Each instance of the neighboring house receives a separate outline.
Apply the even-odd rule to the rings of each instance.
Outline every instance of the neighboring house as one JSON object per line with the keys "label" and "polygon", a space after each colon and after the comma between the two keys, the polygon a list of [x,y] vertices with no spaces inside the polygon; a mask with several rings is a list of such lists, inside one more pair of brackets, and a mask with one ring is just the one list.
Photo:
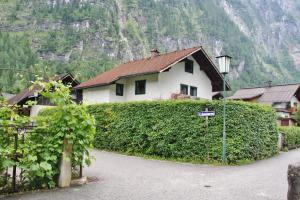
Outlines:
{"label": "neighboring house", "polygon": [[[151,57],[122,64],[110,70],[100,74],[93,78],[75,87],[75,90],[82,91],[83,101],[84,104],[90,104],[108,102],[120,102],[144,100],[149,100],[170,99],[175,94],[179,94],[188,95],[194,98],[212,99],[213,92],[222,90],[223,78],[218,69],[201,46],[164,54],[160,54],[156,49],[151,51]],[[227,89],[231,88],[227,83]]]}
{"label": "neighboring house", "polygon": [[[20,114],[30,116],[36,116],[40,109],[41,109],[48,106],[52,106],[48,99],[45,98],[38,94],[39,90],[41,90],[40,86],[36,85],[35,85],[31,87],[33,88],[27,88],[22,91],[14,96],[8,100],[8,103],[12,105],[16,105],[20,106],[20,111],[19,109]],[[54,76],[52,80],[58,81],[62,81],[62,83],[66,85],[70,85],[74,87],[80,84],[79,83],[71,74],[65,74],[63,75],[58,75]],[[80,96],[76,92],[72,90],[71,92],[72,98],[75,102],[79,102],[81,101]],[[31,101],[35,101],[38,103],[32,107],[28,107],[26,103],[31,100]]]}
{"label": "neighboring house", "polygon": [[0,95],[1,96],[5,99],[3,100],[7,100],[13,97],[15,94],[13,94],[2,92]]}
{"label": "neighboring house", "polygon": [[235,92],[234,96],[229,97],[229,99],[237,100],[241,100],[251,102],[255,102],[260,103],[267,104],[273,107],[277,111],[278,117],[278,124],[284,126],[294,125],[295,121],[292,116],[296,112],[298,107],[300,104],[300,83],[298,84],[292,84],[269,86],[265,87],[249,88],[241,89]]}

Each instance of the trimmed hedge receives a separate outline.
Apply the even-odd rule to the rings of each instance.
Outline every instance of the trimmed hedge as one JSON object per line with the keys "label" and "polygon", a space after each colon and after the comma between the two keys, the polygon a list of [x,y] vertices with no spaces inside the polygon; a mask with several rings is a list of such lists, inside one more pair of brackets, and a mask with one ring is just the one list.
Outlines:
{"label": "trimmed hedge", "polygon": [[284,132],[284,148],[290,149],[294,149],[295,148],[300,147],[300,127],[294,127],[291,126],[287,127],[280,127],[279,129],[283,134]]}
{"label": "trimmed hedge", "polygon": [[[189,160],[196,160],[206,162],[213,162],[221,160],[222,139],[222,101],[194,101],[190,100],[178,101],[171,100],[169,101],[153,101],[122,103],[114,103],[91,105],[87,106],[90,114],[95,115],[97,132],[95,137],[94,146],[100,149],[124,152],[132,154],[141,154],[166,158]],[[246,161],[251,161],[269,157],[277,153],[278,132],[276,124],[276,115],[274,111],[271,107],[250,103],[229,101],[227,105],[227,158],[229,163],[236,163]],[[205,119],[196,115],[197,112],[205,110],[205,108],[216,111],[216,117],[209,117],[209,124],[207,128],[205,125]]]}

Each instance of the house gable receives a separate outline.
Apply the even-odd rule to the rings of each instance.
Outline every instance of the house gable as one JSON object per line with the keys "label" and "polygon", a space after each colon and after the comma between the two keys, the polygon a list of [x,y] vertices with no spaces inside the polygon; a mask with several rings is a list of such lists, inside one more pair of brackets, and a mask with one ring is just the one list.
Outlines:
{"label": "house gable", "polygon": [[[152,57],[126,63],[120,65],[110,70],[100,74],[93,78],[77,86],[76,89],[81,89],[106,85],[112,84],[122,78],[127,77],[149,74],[158,73],[166,70],[181,61],[187,57],[192,55],[208,76],[212,81],[213,87],[213,91],[218,91],[222,90],[223,77],[220,73],[217,68],[202,47],[196,47],[182,50],[160,55],[152,56]],[[231,89],[227,83],[227,90]]]}
{"label": "house gable", "polygon": [[166,71],[161,72],[158,76],[159,78],[159,82],[160,98],[165,99],[171,98],[171,95],[175,93],[180,94],[180,85],[182,84],[188,86],[188,95],[191,95],[191,88],[196,88],[197,94],[195,97],[206,99],[212,99],[212,85],[211,81],[205,72],[193,56],[190,56],[186,58],[193,63],[193,73],[187,72],[185,70],[185,61],[177,63],[171,67]]}

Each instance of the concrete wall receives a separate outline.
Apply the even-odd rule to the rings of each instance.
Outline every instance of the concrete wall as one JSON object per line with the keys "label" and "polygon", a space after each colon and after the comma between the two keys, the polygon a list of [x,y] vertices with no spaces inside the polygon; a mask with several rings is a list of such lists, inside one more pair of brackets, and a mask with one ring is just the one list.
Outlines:
{"label": "concrete wall", "polygon": [[85,89],[83,89],[83,103],[86,104],[91,104],[102,103],[109,102],[110,98],[110,86],[100,86],[102,87],[97,87]]}
{"label": "concrete wall", "polygon": [[43,109],[48,108],[53,106],[38,105],[33,105],[30,109],[30,117],[34,117],[38,115],[39,112]]}
{"label": "concrete wall", "polygon": [[[191,73],[185,72],[185,63],[183,62],[178,63],[172,67],[169,71],[163,72],[159,74],[159,80],[160,98],[164,99],[168,99],[170,98],[172,93],[179,93],[180,91],[180,84],[185,84],[185,85],[197,87],[197,97],[207,99],[212,99],[212,85],[210,80],[204,71],[200,70],[200,66],[198,64],[191,56],[187,58],[194,61],[194,70],[193,74]],[[189,88],[188,95],[190,91],[190,86]]]}

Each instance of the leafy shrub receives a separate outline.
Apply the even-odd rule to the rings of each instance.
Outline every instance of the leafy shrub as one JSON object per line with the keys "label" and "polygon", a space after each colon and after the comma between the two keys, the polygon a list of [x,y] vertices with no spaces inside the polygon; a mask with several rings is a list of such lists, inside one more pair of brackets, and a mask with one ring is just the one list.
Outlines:
{"label": "leafy shrub", "polygon": [[300,125],[300,105],[297,109],[297,113],[296,111],[294,118],[296,121],[299,127]]}
{"label": "leafy shrub", "polygon": [[[84,162],[89,166],[90,160],[88,148],[91,147],[95,131],[95,122],[93,117],[88,114],[85,107],[79,106],[72,102],[68,85],[64,86],[61,82],[50,81],[46,83],[37,81],[34,83],[39,85],[41,89],[40,93],[43,97],[48,99],[56,108],[49,114],[45,111],[46,115],[42,115],[34,119],[20,116],[16,114],[17,108],[6,104],[0,101],[0,194],[1,188],[10,185],[1,177],[5,169],[12,167],[14,164],[22,173],[22,180],[17,184],[21,184],[25,189],[32,189],[48,187],[50,188],[56,186],[56,179],[59,173],[59,162],[62,155],[63,149],[66,143],[72,144],[72,152],[71,157],[73,166],[78,166]],[[15,152],[14,145],[14,138],[18,128],[24,128],[24,125],[28,125],[29,120],[34,120],[36,127],[26,133],[24,142],[19,139],[17,151],[18,155],[18,160],[12,159]],[[30,105],[35,102],[29,102]]]}
{"label": "leafy shrub", "polygon": [[50,114],[45,111],[45,115],[41,114],[36,120],[37,126],[33,133],[30,134],[25,143],[25,147],[26,156],[21,161],[22,168],[25,169],[25,175],[29,180],[30,186],[35,188],[44,187],[55,187],[55,177],[59,174],[58,163],[63,151],[64,143],[72,144],[72,153],[71,157],[73,166],[79,166],[84,161],[89,165],[90,161],[88,148],[91,146],[95,132],[94,119],[87,113],[85,108],[78,106],[72,102],[70,94],[69,87],[65,86],[60,82],[51,81],[47,83],[37,82],[34,84],[38,84],[43,90],[39,92],[43,97],[48,98],[52,104],[56,106],[54,110]]}
{"label": "leafy shrub", "polygon": [[279,129],[283,134],[284,132],[284,147],[288,149],[292,149],[295,148],[300,147],[300,127],[294,127],[291,126],[287,127],[280,127]]}
{"label": "leafy shrub", "polygon": [[[189,101],[160,101],[142,102],[116,103],[92,105],[87,106],[90,114],[94,115],[96,122],[96,133],[94,146],[101,149],[137,154],[151,155],[169,158],[189,160],[198,160],[208,162],[221,161],[222,133],[222,102],[216,101]],[[278,133],[276,125],[276,114],[270,107],[242,102],[228,102],[227,109],[227,155],[228,162],[233,163],[256,160],[272,156],[277,153],[277,149]],[[205,110],[205,108],[216,111],[216,116],[209,118],[209,123],[207,128],[205,124],[205,119],[196,115],[197,112]]]}
{"label": "leafy shrub", "polygon": [[5,189],[6,179],[7,178],[3,177],[3,172],[7,169],[11,167],[15,164],[15,160],[13,159],[14,151],[14,140],[15,132],[16,134],[18,128],[23,126],[24,124],[28,122],[28,118],[20,116],[16,113],[17,107],[8,104],[4,101],[0,101],[0,193]]}

